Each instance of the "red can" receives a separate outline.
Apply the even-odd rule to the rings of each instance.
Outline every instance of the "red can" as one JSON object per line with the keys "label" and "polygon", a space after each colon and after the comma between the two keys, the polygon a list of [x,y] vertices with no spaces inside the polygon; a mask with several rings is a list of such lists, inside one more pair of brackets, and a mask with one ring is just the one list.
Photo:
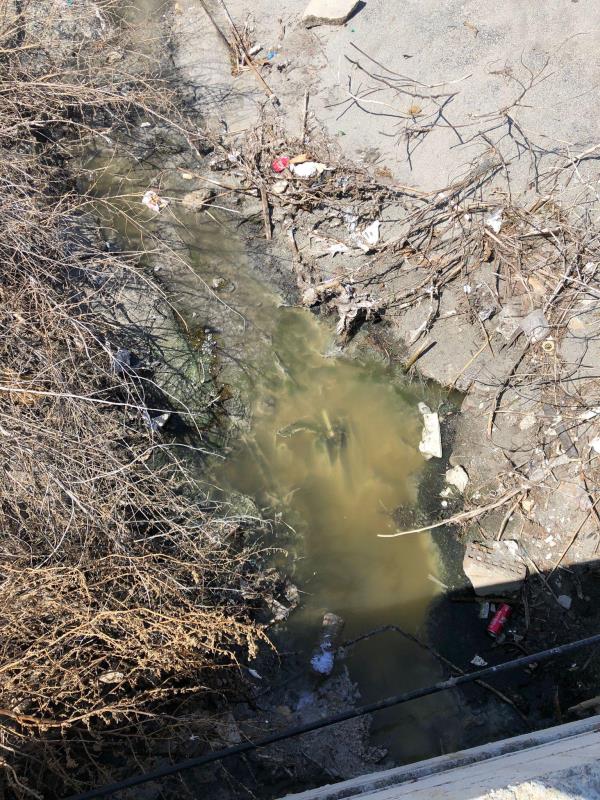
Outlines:
{"label": "red can", "polygon": [[276,173],[280,173],[284,171],[288,166],[290,162],[290,158],[286,156],[275,158],[272,163],[272,168]]}
{"label": "red can", "polygon": [[487,628],[487,632],[494,638],[498,637],[502,631],[507,621],[511,614],[512,610],[510,606],[506,604],[502,604],[497,610]]}

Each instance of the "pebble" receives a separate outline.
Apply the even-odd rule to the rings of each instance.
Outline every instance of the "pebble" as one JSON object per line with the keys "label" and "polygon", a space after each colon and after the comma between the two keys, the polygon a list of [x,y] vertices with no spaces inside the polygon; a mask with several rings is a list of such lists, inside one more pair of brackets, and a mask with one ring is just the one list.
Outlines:
{"label": "pebble", "polygon": [[571,608],[572,602],[572,597],[565,595],[558,595],[557,600],[558,604],[565,609],[568,610]]}

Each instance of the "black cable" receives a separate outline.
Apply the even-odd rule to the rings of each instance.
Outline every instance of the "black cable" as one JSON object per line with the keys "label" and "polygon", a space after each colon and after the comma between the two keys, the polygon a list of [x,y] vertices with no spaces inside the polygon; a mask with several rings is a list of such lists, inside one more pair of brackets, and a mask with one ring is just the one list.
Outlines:
{"label": "black cable", "polygon": [[66,800],[89,800],[110,795],[122,790],[180,772],[237,755],[303,734],[311,732],[345,721],[478,680],[488,678],[510,670],[550,659],[589,646],[600,644],[600,634],[525,656],[497,665],[446,679],[428,687],[415,689],[404,693],[299,726],[272,734],[255,742],[249,741],[199,757],[168,765],[149,772],[139,774],[130,778],[68,797]]}

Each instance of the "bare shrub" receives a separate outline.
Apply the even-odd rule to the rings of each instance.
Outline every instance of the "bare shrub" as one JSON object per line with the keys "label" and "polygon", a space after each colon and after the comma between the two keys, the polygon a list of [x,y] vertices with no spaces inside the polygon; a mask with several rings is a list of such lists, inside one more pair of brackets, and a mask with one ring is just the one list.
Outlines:
{"label": "bare shrub", "polygon": [[144,758],[148,736],[174,737],[181,723],[171,703],[214,686],[210,674],[254,653],[262,634],[242,599],[240,584],[252,581],[251,550],[244,547],[237,525],[202,503],[198,487],[166,438],[148,425],[148,406],[166,407],[168,401],[115,359],[114,331],[92,311],[98,299],[107,305],[124,269],[136,269],[101,250],[86,226],[82,200],[70,187],[61,159],[99,124],[105,136],[112,126],[127,125],[128,115],[150,109],[158,115],[169,114],[170,98],[150,85],[140,69],[132,76],[107,65],[106,52],[119,47],[106,16],[111,4],[77,3],[75,8],[52,2],[18,3],[0,0],[0,213],[3,225],[0,241],[0,510],[0,747],[7,795],[51,796],[89,786],[118,768],[113,749],[127,745],[135,756]]}

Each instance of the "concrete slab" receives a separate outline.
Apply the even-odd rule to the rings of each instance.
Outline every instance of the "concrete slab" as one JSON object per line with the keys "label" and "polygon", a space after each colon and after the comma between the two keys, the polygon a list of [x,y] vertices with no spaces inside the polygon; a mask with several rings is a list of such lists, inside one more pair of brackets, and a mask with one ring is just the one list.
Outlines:
{"label": "concrete slab", "polygon": [[360,796],[364,799],[393,800],[409,797],[413,800],[560,800],[594,800],[600,797],[600,715],[584,720],[513,738],[406,766],[368,775],[294,795],[289,795],[283,800],[337,800]]}

